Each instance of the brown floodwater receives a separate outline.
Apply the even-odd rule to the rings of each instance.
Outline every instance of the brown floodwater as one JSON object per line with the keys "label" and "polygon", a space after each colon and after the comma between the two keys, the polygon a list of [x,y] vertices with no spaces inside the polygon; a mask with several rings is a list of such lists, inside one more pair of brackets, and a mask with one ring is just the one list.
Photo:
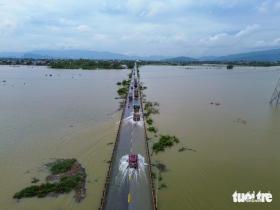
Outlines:
{"label": "brown floodwater", "polygon": [[[158,195],[159,210],[183,210],[187,209],[194,210],[221,210],[250,209],[255,210],[280,209],[280,155],[279,151],[280,145],[280,109],[274,109],[268,103],[280,74],[280,67],[261,68],[247,67],[237,67],[230,71],[226,70],[226,66],[198,66],[194,67],[150,66],[145,66],[140,69],[141,79],[148,88],[145,92],[148,100],[160,102],[160,114],[153,117],[155,121],[155,126],[159,128],[159,133],[176,135],[181,140],[180,144],[164,152],[152,157],[152,162],[159,161],[167,165],[167,170],[162,175],[167,188],[159,190]],[[232,194],[236,191],[243,193],[254,191],[271,192],[273,196],[273,203],[233,203]],[[190,149],[179,153],[178,150],[182,145]],[[220,105],[211,105],[211,101]]]}
{"label": "brown floodwater", "polygon": [[[117,110],[119,105],[116,98],[116,82],[127,77],[127,71],[105,70],[94,71],[74,70],[54,70],[43,67],[34,67],[20,66],[16,67],[0,66],[0,169],[1,173],[0,180],[0,210],[7,210],[82,210],[97,209],[100,201],[106,173],[108,168],[107,162],[111,157],[112,145],[106,145],[115,140],[120,114]],[[72,193],[60,196],[56,198],[50,197],[40,199],[36,198],[23,199],[19,202],[11,198],[14,193],[31,184],[32,177],[38,177],[42,183],[48,173],[43,164],[50,162],[54,158],[77,158],[86,169],[87,177],[87,197],[79,204],[75,203]]]}

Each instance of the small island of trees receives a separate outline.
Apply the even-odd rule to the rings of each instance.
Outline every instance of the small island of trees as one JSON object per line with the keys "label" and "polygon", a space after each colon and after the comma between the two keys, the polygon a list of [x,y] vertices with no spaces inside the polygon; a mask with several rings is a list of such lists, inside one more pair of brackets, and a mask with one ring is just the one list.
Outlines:
{"label": "small island of trees", "polygon": [[[47,182],[39,185],[33,185],[29,186],[14,194],[13,198],[20,199],[30,197],[35,197],[42,198],[52,194],[52,195],[56,195],[64,193],[68,193],[74,190],[75,192],[74,199],[75,197],[76,202],[80,202],[85,196],[86,189],[85,188],[86,176],[85,169],[81,165],[76,159],[59,159],[54,162],[48,163],[46,165],[51,173],[46,179]],[[35,183],[37,182],[32,181],[31,183]]]}

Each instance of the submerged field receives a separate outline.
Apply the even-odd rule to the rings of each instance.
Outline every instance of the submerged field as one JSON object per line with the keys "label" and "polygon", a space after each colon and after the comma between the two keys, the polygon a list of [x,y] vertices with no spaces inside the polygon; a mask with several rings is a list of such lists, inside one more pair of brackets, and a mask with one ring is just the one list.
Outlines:
{"label": "submerged field", "polygon": [[[145,92],[148,100],[160,102],[160,114],[152,116],[160,134],[176,135],[180,139],[180,143],[162,153],[153,154],[152,161],[160,161],[166,165],[167,171],[162,174],[162,182],[168,187],[158,190],[159,210],[182,209],[200,210],[205,209],[221,210],[248,209],[264,210],[269,209],[279,209],[280,183],[279,179],[280,171],[279,162],[280,111],[269,106],[268,102],[280,73],[280,67],[262,68],[240,67],[228,72],[224,67],[199,66],[195,67],[145,66],[140,69],[141,79],[148,88]],[[127,71],[105,71],[55,70],[42,67],[18,67],[0,66],[0,117],[0,172],[0,207],[5,210],[35,210],[39,209],[70,210],[82,210],[97,209],[112,148],[112,143],[115,139],[120,114],[117,110],[119,105],[115,99],[117,88],[116,83],[127,77]],[[23,199],[19,202],[12,198],[14,194],[30,184],[34,177],[40,179],[39,184],[45,182],[45,178],[49,173],[44,165],[57,158],[75,158],[85,167],[87,175],[87,197],[79,204],[73,198],[74,192],[54,198],[48,197],[42,199],[34,198]],[[234,192],[260,191],[273,193],[273,202],[269,204],[234,204],[231,197]],[[187,150],[178,152],[183,145]]]}
{"label": "submerged field", "polygon": [[[153,162],[160,161],[166,165],[167,171],[162,174],[162,182],[168,187],[160,190],[158,194],[160,210],[180,209],[200,210],[205,209],[217,210],[252,209],[256,210],[279,209],[280,205],[279,199],[280,185],[279,177],[280,173],[280,157],[279,153],[280,143],[280,111],[270,107],[268,103],[280,73],[280,67],[263,68],[245,67],[240,67],[228,72],[225,67],[212,67],[208,66],[186,67],[152,66],[145,66],[140,69],[141,79],[148,88],[145,92],[148,100],[160,102],[160,114],[154,116],[155,126],[159,128],[159,133],[175,135],[181,140],[179,144],[162,153],[154,154],[152,158]],[[243,193],[260,190],[264,192],[271,192],[274,200],[269,204],[256,203],[236,204],[232,202],[232,194],[236,191]],[[183,146],[189,149],[182,152],[177,151]]]}
{"label": "submerged field", "polygon": [[[106,173],[112,149],[112,144],[115,140],[120,114],[117,110],[119,105],[117,100],[115,100],[117,87],[115,83],[127,77],[127,71],[106,70],[106,71],[53,70],[42,67],[18,67],[0,66],[0,114],[1,118],[0,125],[0,169],[1,173],[0,182],[0,205],[2,210],[32,210],[43,209],[50,210],[77,209],[82,210],[97,209],[100,201]],[[80,203],[76,203],[73,198],[74,192],[54,198],[52,197],[23,199],[19,202],[12,198],[15,193],[31,184],[33,177],[40,179],[39,184],[45,182],[45,178],[49,173],[43,164],[50,162],[57,158],[75,158],[85,167],[87,175],[87,197]]]}

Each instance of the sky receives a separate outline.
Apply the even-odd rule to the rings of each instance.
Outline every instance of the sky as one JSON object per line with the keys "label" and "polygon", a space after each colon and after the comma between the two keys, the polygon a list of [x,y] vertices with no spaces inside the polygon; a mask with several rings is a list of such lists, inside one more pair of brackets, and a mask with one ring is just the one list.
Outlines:
{"label": "sky", "polygon": [[83,49],[99,51],[107,51],[132,55],[147,56],[152,55],[175,56],[188,56],[192,57],[216,55],[224,55],[243,52],[280,48],[280,0],[79,0],[0,0],[0,52],[19,51],[17,52],[45,49]]}

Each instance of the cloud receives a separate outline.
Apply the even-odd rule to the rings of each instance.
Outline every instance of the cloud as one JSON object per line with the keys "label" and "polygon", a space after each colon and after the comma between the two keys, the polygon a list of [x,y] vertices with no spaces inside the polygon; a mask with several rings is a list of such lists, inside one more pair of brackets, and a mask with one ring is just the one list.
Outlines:
{"label": "cloud", "polygon": [[280,1],[278,0],[266,0],[262,1],[260,5],[257,6],[257,10],[261,13],[262,13],[279,12],[280,10]]}
{"label": "cloud", "polygon": [[258,24],[252,24],[254,25],[249,25],[244,29],[241,30],[234,36],[239,37],[244,37],[242,36],[248,35],[258,30],[260,27]]}
{"label": "cloud", "polygon": [[219,41],[229,36],[228,35],[227,33],[220,33],[218,34],[217,34],[213,36],[212,35],[209,39],[210,42],[214,42]]}
{"label": "cloud", "polygon": [[81,24],[83,25],[79,25],[76,27],[79,32],[90,32],[91,30],[91,28],[87,25]]}
{"label": "cloud", "polygon": [[239,52],[249,50],[253,50],[261,46],[278,47],[279,43],[280,32],[279,27],[280,0],[264,0],[260,1],[250,0],[171,0],[87,0],[80,1],[72,0],[1,0],[0,9],[0,51],[27,50],[47,48],[81,48],[142,55],[161,54],[173,56],[179,55],[196,56],[207,54],[224,54],[233,51]]}
{"label": "cloud", "polygon": [[279,47],[280,45],[280,38],[277,38],[273,40],[266,40],[268,41],[262,40],[260,40],[256,41],[254,46],[260,48],[268,48]]}
{"label": "cloud", "polygon": [[276,38],[278,39],[273,40],[273,43],[278,44],[280,44],[280,38]]}

